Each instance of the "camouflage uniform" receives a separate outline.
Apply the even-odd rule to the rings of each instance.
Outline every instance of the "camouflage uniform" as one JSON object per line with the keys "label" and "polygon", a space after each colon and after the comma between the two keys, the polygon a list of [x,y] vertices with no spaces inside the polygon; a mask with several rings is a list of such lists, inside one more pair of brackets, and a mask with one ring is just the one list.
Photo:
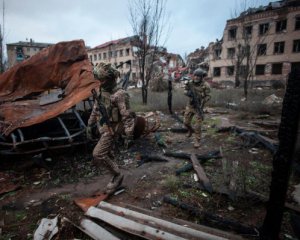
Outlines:
{"label": "camouflage uniform", "polygon": [[[201,127],[203,119],[203,114],[200,114],[192,100],[191,96],[189,95],[188,95],[190,98],[189,102],[186,107],[184,115],[184,123],[187,128],[188,128],[189,132],[188,136],[191,136],[194,131],[194,139],[195,145],[194,143],[195,148],[200,146],[201,134]],[[204,104],[209,100],[210,96],[209,97],[210,89],[208,85],[208,84],[202,81],[198,83],[192,82],[187,83],[185,88],[186,92],[187,93],[190,88],[193,88],[197,98],[198,98],[200,103],[201,103],[200,109],[203,110]],[[195,120],[194,129],[192,128],[191,123],[193,116]]]}
{"label": "camouflage uniform", "polygon": [[121,133],[128,140],[133,140],[133,135],[135,120],[135,114],[130,111],[129,102],[129,96],[124,90],[115,88],[115,84],[110,82],[102,81],[103,75],[106,77],[105,72],[99,72],[103,70],[103,66],[97,66],[95,76],[99,79],[104,86],[101,85],[99,101],[104,105],[109,118],[110,126],[101,121],[102,117],[99,107],[99,103],[95,101],[92,112],[88,121],[88,128],[96,123],[101,136],[93,151],[93,162],[96,166],[105,165],[114,177],[107,187],[107,191],[112,191],[119,183],[113,184],[116,177],[122,180],[123,176],[121,176],[120,171],[116,162],[112,151],[114,147],[114,139]]}

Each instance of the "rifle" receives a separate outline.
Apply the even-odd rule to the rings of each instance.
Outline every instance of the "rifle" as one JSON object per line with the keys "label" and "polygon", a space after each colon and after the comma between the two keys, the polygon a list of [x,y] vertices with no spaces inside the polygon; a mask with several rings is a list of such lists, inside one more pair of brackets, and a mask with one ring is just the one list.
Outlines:
{"label": "rifle", "polygon": [[114,134],[109,118],[106,107],[104,105],[101,101],[101,93],[99,97],[98,98],[97,93],[95,89],[92,89],[91,91],[93,95],[94,101],[96,101],[98,103],[98,107],[102,117],[101,117],[100,121],[100,125],[106,124],[108,128],[110,134],[113,136]]}
{"label": "rifle", "polygon": [[198,98],[196,92],[195,94],[195,90],[191,83],[188,83],[187,86],[187,96],[190,97],[191,97],[191,106],[192,104],[195,108],[197,112],[201,117],[203,120],[204,114],[203,109],[202,98]]}

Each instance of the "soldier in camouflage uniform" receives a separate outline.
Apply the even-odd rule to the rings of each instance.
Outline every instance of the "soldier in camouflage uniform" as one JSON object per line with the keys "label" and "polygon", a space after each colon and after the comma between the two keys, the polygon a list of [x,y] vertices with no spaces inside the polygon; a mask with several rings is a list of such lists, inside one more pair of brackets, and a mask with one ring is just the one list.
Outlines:
{"label": "soldier in camouflage uniform", "polygon": [[[204,82],[203,79],[206,75],[205,71],[201,69],[196,69],[193,74],[192,81],[185,82],[185,93],[189,98],[189,102],[185,109],[184,118],[184,124],[188,130],[187,137],[191,137],[194,132],[194,147],[196,148],[200,147],[201,133],[201,127],[203,119],[203,110],[204,104],[210,99],[209,92],[210,94],[210,89],[207,83]],[[195,125],[193,130],[191,123],[193,117],[195,117]]]}
{"label": "soldier in camouflage uniform", "polygon": [[[113,192],[121,183],[123,179],[123,175],[121,173],[117,164],[116,164],[112,150],[115,145],[114,140],[117,136],[122,135],[127,145],[133,140],[133,134],[135,122],[135,114],[130,110],[129,103],[129,95],[124,90],[116,88],[116,80],[120,73],[109,64],[99,63],[94,69],[94,75],[101,83],[97,100],[94,104],[92,112],[88,121],[87,134],[88,138],[91,138],[91,126],[96,123],[101,136],[93,151],[93,162],[96,166],[105,165],[114,177],[112,179],[108,184],[106,188],[106,192],[109,193]],[[99,103],[105,107],[109,121],[105,122],[103,117],[99,108]]]}

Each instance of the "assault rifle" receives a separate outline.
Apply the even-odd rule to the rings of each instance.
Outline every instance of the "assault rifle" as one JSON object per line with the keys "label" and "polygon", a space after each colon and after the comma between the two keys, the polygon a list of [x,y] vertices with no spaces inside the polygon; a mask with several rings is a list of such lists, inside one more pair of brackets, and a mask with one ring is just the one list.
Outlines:
{"label": "assault rifle", "polygon": [[203,120],[204,114],[203,109],[202,98],[199,98],[196,93],[194,87],[191,83],[187,83],[186,86],[187,93],[186,95],[191,98],[191,105],[195,108],[197,112],[201,117]]}
{"label": "assault rifle", "polygon": [[108,128],[110,134],[113,135],[114,135],[113,129],[112,129],[111,125],[107,111],[106,107],[104,105],[101,101],[101,93],[99,97],[98,98],[97,93],[95,89],[91,89],[93,90],[91,91],[93,95],[94,101],[96,101],[98,103],[98,107],[102,117],[101,117],[100,121],[100,125],[106,124]]}

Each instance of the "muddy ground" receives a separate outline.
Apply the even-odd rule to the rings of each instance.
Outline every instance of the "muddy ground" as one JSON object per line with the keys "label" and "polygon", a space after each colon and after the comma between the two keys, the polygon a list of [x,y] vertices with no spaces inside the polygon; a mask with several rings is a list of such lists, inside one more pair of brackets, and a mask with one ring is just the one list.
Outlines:
{"label": "muddy ground", "polygon": [[[271,178],[272,162],[272,152],[261,145],[249,142],[242,137],[230,131],[218,132],[220,125],[233,125],[257,131],[270,138],[276,140],[279,116],[261,115],[252,116],[246,113],[239,113],[226,109],[208,109],[203,126],[203,138],[199,149],[193,149],[193,138],[186,138],[185,133],[174,133],[167,130],[171,128],[181,128],[182,124],[166,113],[159,113],[161,121],[160,134],[166,146],[159,146],[153,134],[137,140],[133,146],[127,150],[121,147],[118,156],[118,162],[125,177],[123,183],[126,191],[116,196],[112,196],[106,201],[118,205],[129,205],[146,209],[154,213],[161,213],[167,218],[175,217],[196,223],[217,227],[221,227],[215,222],[209,221],[203,217],[181,209],[164,202],[164,197],[168,196],[192,206],[198,210],[233,220],[247,226],[260,228],[265,215],[265,204],[255,196],[245,193],[254,192],[268,197]],[[16,160],[1,162],[1,173],[9,177],[11,183],[20,187],[15,190],[0,195],[0,239],[31,239],[40,219],[45,218],[52,218],[57,215],[70,219],[77,224],[84,213],[73,203],[74,199],[93,195],[95,192],[103,190],[110,177],[105,169],[97,169],[91,165],[93,144],[89,144],[57,154],[49,154],[47,161],[42,161],[30,158],[21,158]],[[169,157],[169,162],[147,162],[137,168],[141,154],[163,154],[164,150],[179,151],[202,154],[215,150],[220,150],[220,146],[222,151],[222,158],[209,160],[203,166],[214,190],[211,194],[203,189],[200,183],[195,181],[195,171],[191,171],[176,175],[175,171],[187,163],[187,160]],[[59,223],[59,232],[54,239],[90,239],[71,225]],[[289,220],[290,213],[287,211],[284,216],[284,221],[282,227],[282,237],[294,236]],[[236,195],[228,194],[229,174],[236,184]],[[290,195],[298,179],[294,174],[290,184],[288,201],[294,204]],[[255,234],[244,234],[235,230],[235,233],[248,238],[255,239]],[[134,239],[127,236],[122,239]],[[227,231],[231,229],[222,226]],[[180,112],[176,113],[181,116]]]}

